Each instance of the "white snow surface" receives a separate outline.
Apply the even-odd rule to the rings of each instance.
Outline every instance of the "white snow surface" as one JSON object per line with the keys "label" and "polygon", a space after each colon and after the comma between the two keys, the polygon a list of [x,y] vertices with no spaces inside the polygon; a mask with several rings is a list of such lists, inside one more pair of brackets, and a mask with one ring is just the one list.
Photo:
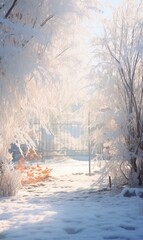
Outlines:
{"label": "white snow surface", "polygon": [[103,189],[95,184],[98,174],[97,170],[94,175],[88,176],[88,161],[69,159],[55,159],[45,161],[45,163],[49,168],[53,168],[50,179],[43,182],[31,185],[25,186],[20,190],[16,196],[10,197],[0,198],[0,239],[17,240],[15,239],[38,240],[66,240],[70,239],[79,240],[88,240],[92,239],[97,240],[111,239],[126,240],[143,240],[143,199],[137,196],[129,197],[125,197],[118,191],[113,190],[103,191]]}

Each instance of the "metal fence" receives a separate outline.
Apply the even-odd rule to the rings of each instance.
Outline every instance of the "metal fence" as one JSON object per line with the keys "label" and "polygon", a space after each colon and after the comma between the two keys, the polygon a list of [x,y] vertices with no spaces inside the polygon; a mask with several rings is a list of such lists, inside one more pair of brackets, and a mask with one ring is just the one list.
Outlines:
{"label": "metal fence", "polygon": [[[50,124],[50,128],[47,124],[47,127],[43,128],[41,126],[39,121],[34,122],[36,121],[31,122],[31,131],[32,135],[31,136],[33,139],[36,145],[36,150],[39,155],[40,159],[51,158],[51,157],[60,156],[84,157],[84,158],[89,160],[89,169],[91,168],[90,164],[90,160],[95,158],[95,156],[103,153],[103,145],[101,144],[96,144],[96,147],[91,140],[91,136],[92,130],[90,127],[90,115],[88,121],[88,126],[84,126],[82,123],[73,121],[73,122],[54,123]],[[21,154],[18,148],[15,144],[11,144],[11,151],[13,154],[13,160],[17,160],[20,158]],[[21,147],[22,150],[26,150],[27,146],[24,144],[22,144]]]}
{"label": "metal fence", "polygon": [[83,124],[71,122],[73,123],[57,123],[51,124],[50,128],[50,132],[48,129],[40,129],[39,140],[38,148],[41,153],[43,158],[52,157],[50,156],[65,155],[71,156],[80,155],[88,155],[88,134],[86,128],[85,128],[81,125]]}

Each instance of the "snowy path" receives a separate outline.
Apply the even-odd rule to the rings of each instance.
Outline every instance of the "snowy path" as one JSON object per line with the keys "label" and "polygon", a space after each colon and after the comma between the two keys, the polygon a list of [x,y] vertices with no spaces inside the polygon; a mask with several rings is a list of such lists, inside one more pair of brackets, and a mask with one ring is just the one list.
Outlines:
{"label": "snowy path", "polygon": [[126,240],[143,240],[143,199],[136,197],[127,198],[117,195],[116,195],[109,191],[103,192],[98,192],[97,189],[91,187],[95,180],[95,176],[90,177],[85,173],[86,169],[85,162],[83,162],[81,168],[72,161],[69,164],[61,166],[61,163],[56,163],[52,165],[54,178],[49,181],[32,186],[28,186],[21,190],[19,192],[17,196],[9,198],[0,198],[0,239],[16,240],[16,239],[39,240],[64,240],[68,239],[81,240],[85,239],[88,240],[92,239],[97,240],[111,239]]}

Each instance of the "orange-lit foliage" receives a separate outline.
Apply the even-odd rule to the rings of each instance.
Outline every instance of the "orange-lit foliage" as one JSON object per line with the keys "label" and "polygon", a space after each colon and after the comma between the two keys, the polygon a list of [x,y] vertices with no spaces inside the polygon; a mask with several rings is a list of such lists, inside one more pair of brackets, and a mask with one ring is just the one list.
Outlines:
{"label": "orange-lit foliage", "polygon": [[25,173],[22,179],[22,184],[27,184],[36,183],[44,180],[48,178],[50,174],[52,169],[48,169],[46,166],[44,169],[44,167],[37,164],[38,165],[33,166],[35,165],[32,165],[23,172]]}
{"label": "orange-lit foliage", "polygon": [[25,151],[23,151],[24,158],[28,160],[38,160],[42,157],[33,149],[31,148]]}
{"label": "orange-lit foliage", "polygon": [[21,157],[18,162],[16,166],[16,169],[21,171],[22,173],[22,179],[21,181],[22,185],[27,184],[37,183],[38,182],[43,181],[49,177],[52,170],[53,169],[50,169],[46,167],[42,166],[38,164],[33,166],[31,162],[30,166],[26,166],[26,162],[25,157]]}

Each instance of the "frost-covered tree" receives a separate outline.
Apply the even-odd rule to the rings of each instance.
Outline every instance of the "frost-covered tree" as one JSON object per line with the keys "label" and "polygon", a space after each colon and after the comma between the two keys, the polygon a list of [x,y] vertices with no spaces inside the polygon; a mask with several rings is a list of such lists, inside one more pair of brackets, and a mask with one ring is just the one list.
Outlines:
{"label": "frost-covered tree", "polygon": [[[0,109],[1,113],[0,122],[0,158],[3,163],[3,173],[7,167],[12,170],[11,157],[8,152],[9,145],[13,142],[20,146],[20,143],[25,143],[29,146],[34,146],[34,142],[31,138],[30,133],[29,120],[36,118],[40,118],[43,128],[49,121],[51,113],[57,118],[71,108],[72,104],[79,101],[83,98],[80,93],[84,85],[85,63],[84,57],[88,58],[86,43],[86,38],[88,34],[83,19],[92,15],[97,9],[97,1],[91,0],[84,2],[80,0],[75,1],[73,0],[39,0],[24,1],[20,0],[6,0],[0,2],[0,94]],[[6,194],[10,194],[9,189]],[[4,187],[0,186],[1,190]]]}
{"label": "frost-covered tree", "polygon": [[[128,160],[132,170],[136,172],[136,159],[138,156],[142,156],[143,146],[143,111],[142,113],[143,105],[143,85],[142,50],[143,28],[143,1],[135,1],[125,0],[119,8],[115,10],[112,19],[108,19],[104,24],[105,36],[99,40],[100,43],[100,47],[96,47],[96,57],[98,53],[98,59],[102,63],[98,65],[96,73],[101,81],[99,85],[101,85],[101,104],[104,106],[109,108],[111,110],[106,112],[102,126],[98,128],[101,136],[106,135],[109,142],[112,142],[112,148],[118,157],[122,160]],[[110,127],[111,122],[113,128]]]}

